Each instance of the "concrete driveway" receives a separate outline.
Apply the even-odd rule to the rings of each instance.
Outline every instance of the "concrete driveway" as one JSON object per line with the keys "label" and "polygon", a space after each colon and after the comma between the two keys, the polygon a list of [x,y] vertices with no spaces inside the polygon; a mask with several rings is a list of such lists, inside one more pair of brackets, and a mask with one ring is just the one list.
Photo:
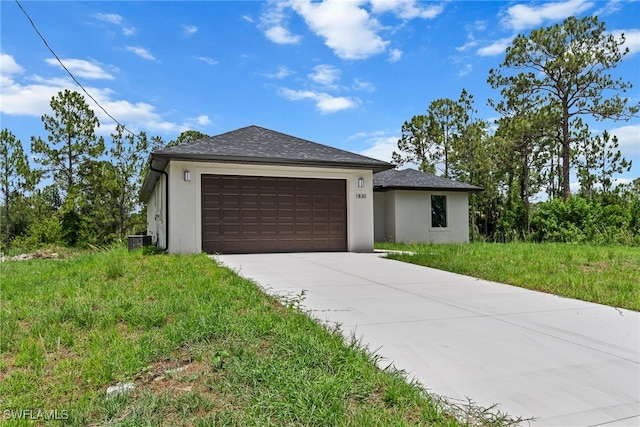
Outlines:
{"label": "concrete driveway", "polygon": [[457,399],[469,398],[485,408],[497,402],[497,410],[525,418],[535,417],[534,426],[640,426],[640,313],[564,298],[382,258],[377,254],[335,253],[224,255],[214,257],[221,263],[256,281],[271,294],[296,295],[305,290],[304,307],[318,319],[332,323],[338,322],[347,336],[353,334],[399,369],[404,370],[434,393]]}

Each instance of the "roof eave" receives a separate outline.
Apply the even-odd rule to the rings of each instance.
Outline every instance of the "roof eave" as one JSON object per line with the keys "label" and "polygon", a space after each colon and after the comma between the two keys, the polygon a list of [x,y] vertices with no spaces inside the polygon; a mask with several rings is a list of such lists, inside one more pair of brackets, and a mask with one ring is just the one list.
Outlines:
{"label": "roof eave", "polygon": [[207,162],[231,163],[254,164],[258,164],[263,165],[268,164],[294,166],[295,165],[324,167],[350,169],[362,169],[371,170],[375,173],[395,168],[394,165],[381,161],[377,163],[355,162],[344,162],[282,158],[237,156],[221,156],[197,154],[157,153],[152,153],[152,159],[161,159],[165,161],[164,166],[170,161],[184,161]]}
{"label": "roof eave", "polygon": [[424,187],[402,186],[388,185],[390,186],[382,185],[383,186],[377,185],[379,186],[374,186],[373,191],[376,192],[384,192],[396,190],[421,191],[436,191],[459,192],[477,193],[485,191],[484,189],[479,187],[465,188],[441,187],[426,186]]}
{"label": "roof eave", "polygon": [[145,178],[138,197],[139,201],[145,203],[147,202],[152,193],[156,183],[162,174],[158,170],[164,171],[170,159],[165,159],[159,158],[152,153],[149,157],[147,170],[147,174]]}

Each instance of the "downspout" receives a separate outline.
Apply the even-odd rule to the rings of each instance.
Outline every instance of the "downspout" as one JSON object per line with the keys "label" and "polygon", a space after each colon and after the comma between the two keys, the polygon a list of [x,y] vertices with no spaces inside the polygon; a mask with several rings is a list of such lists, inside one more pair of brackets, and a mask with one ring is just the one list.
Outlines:
{"label": "downspout", "polygon": [[166,220],[165,229],[165,244],[166,246],[165,251],[168,251],[169,247],[169,217],[168,215],[169,211],[168,206],[169,208],[169,187],[168,174],[166,171],[153,168],[151,160],[149,163],[149,170],[160,173],[164,175],[166,179],[165,182],[165,222]]}

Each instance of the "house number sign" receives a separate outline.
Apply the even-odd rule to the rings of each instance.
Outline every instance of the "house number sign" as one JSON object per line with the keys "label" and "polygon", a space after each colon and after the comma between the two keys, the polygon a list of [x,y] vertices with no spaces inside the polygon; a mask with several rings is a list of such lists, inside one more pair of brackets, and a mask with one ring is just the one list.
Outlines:
{"label": "house number sign", "polygon": [[367,194],[365,193],[356,193],[356,199],[365,199],[367,198]]}

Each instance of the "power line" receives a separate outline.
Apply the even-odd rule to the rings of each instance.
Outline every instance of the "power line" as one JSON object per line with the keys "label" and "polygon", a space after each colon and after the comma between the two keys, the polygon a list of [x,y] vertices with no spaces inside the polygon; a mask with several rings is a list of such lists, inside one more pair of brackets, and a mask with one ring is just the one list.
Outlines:
{"label": "power line", "polygon": [[61,66],[69,75],[72,79],[84,92],[103,112],[117,124],[123,128],[127,132],[135,136],[135,134],[122,124],[105,109],[84,87],[76,78],[64,64],[58,56],[50,46],[44,37],[40,32],[32,19],[20,3],[19,0],[15,0],[15,2],[24,14],[28,20],[35,31],[41,39],[45,45]]}

